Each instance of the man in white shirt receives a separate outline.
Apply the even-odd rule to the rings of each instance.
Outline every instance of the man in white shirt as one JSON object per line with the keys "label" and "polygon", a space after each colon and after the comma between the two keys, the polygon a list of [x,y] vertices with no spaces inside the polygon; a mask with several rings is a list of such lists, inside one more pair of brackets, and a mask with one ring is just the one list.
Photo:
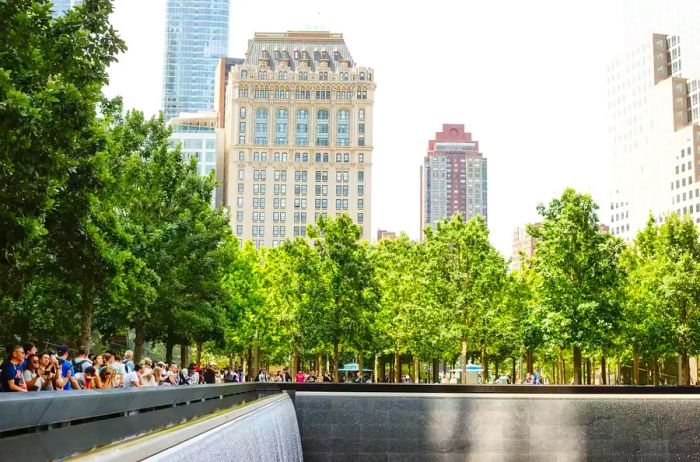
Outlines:
{"label": "man in white shirt", "polygon": [[134,365],[134,370],[128,373],[123,376],[123,388],[137,387],[141,387],[142,386],[140,378],[140,373],[141,367],[138,363]]}

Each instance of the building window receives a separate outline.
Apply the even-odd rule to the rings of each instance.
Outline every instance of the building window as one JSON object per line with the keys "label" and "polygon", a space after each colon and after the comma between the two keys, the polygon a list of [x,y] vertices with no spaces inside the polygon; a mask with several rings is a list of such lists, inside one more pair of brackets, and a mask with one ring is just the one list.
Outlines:
{"label": "building window", "polygon": [[364,200],[362,199],[358,199],[357,204],[358,209],[363,209],[364,207]]}
{"label": "building window", "polygon": [[364,137],[360,137],[359,139],[358,137],[358,146],[365,146],[365,139]]}
{"label": "building window", "polygon": [[365,110],[363,109],[359,109],[358,117],[360,121],[365,119]]}
{"label": "building window", "polygon": [[337,111],[336,126],[336,141],[338,146],[349,146],[350,142],[349,131],[349,123],[350,111],[345,109],[341,109]]}
{"label": "building window", "polygon": [[364,221],[364,214],[362,213],[358,213],[357,216],[357,222],[359,223],[363,223]]}
{"label": "building window", "polygon": [[246,115],[246,107],[240,107],[239,114],[239,115],[241,119],[245,119]]}
{"label": "building window", "polygon": [[239,153],[239,161],[244,161],[245,159],[245,152],[241,151]]}
{"label": "building window", "polygon": [[267,145],[268,121],[268,113],[267,109],[263,108],[257,108],[255,116],[255,145]]}
{"label": "building window", "polygon": [[357,176],[358,182],[363,182],[364,180],[364,171],[358,171]]}
{"label": "building window", "polygon": [[276,128],[275,145],[284,145],[288,144],[288,110],[285,108],[281,108],[276,110]]}
{"label": "building window", "polygon": [[364,81],[365,79],[365,74],[364,72],[360,72],[359,75],[359,80]]}
{"label": "building window", "polygon": [[363,163],[364,161],[364,153],[359,153],[358,156],[358,162]]}
{"label": "building window", "polygon": [[247,79],[248,77],[248,71],[246,70],[241,70],[240,74],[240,78],[243,79]]}
{"label": "building window", "polygon": [[301,146],[308,146],[308,119],[309,113],[307,109],[298,109],[296,116],[296,145]]}
{"label": "building window", "polygon": [[317,110],[316,123],[316,146],[328,146],[329,142],[328,134],[329,130],[329,115],[328,110],[324,109]]}

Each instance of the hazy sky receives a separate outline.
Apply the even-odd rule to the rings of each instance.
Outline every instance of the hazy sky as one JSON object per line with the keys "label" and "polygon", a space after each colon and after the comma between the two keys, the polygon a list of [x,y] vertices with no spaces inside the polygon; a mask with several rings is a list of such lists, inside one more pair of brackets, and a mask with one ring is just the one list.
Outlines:
{"label": "hazy sky", "polygon": [[[429,2],[296,0],[231,0],[229,56],[244,57],[248,39],[257,31],[281,31],[317,28],[343,33],[356,63],[374,68],[376,75],[372,212],[372,235],[379,228],[406,232],[415,239],[419,234],[419,169],[429,140],[443,123],[463,123],[474,136],[488,160],[489,220],[492,242],[508,257],[511,253],[513,228],[537,220],[536,204],[550,200],[568,185],[593,194],[602,206],[607,200],[608,141],[607,134],[606,64],[622,50],[622,0],[589,0],[583,3],[558,0],[437,0]],[[115,0],[114,24],[130,47],[111,71],[110,95],[123,95],[126,105],[154,115],[160,108],[164,36],[165,0]]]}

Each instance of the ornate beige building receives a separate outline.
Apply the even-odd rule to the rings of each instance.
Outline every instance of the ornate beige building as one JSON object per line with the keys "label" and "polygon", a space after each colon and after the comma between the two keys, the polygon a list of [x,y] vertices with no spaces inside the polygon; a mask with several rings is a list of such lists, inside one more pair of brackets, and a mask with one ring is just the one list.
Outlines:
{"label": "ornate beige building", "polygon": [[375,87],[373,69],[355,66],[342,34],[323,32],[287,32],[283,33],[258,33],[250,40],[244,63],[231,68],[225,95],[224,203],[230,210],[234,234],[242,241],[251,240],[255,245],[272,247],[296,236],[306,236],[306,226],[315,222],[320,215],[331,216],[346,213],[363,228],[362,238],[370,240],[373,99]]}

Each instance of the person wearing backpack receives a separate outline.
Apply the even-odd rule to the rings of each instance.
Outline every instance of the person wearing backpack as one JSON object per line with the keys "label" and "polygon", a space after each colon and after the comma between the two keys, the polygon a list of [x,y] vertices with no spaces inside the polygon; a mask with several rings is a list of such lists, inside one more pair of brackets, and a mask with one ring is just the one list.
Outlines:
{"label": "person wearing backpack", "polygon": [[72,360],[72,362],[74,373],[84,373],[88,367],[93,367],[93,362],[87,357],[87,353],[86,348],[82,347],[78,349],[78,353],[77,357]]}

